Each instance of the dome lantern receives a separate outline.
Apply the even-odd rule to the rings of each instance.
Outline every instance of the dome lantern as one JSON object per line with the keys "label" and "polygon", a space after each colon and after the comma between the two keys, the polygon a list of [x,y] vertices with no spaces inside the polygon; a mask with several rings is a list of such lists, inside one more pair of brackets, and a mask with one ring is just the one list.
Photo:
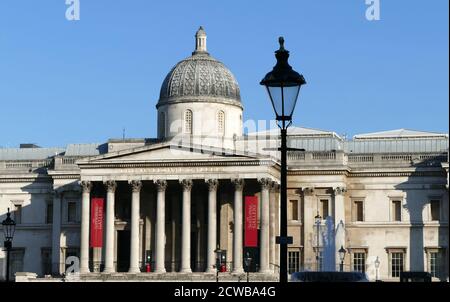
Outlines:
{"label": "dome lantern", "polygon": [[207,36],[202,26],[200,26],[200,27],[196,33],[195,37],[196,39],[196,47],[194,53],[193,51],[193,55],[199,53],[207,53],[207,47],[206,42]]}

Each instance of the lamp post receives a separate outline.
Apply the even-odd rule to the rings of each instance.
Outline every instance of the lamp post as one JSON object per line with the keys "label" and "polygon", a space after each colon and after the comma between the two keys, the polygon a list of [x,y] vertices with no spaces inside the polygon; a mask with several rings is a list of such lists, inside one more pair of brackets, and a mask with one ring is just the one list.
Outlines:
{"label": "lamp post", "polygon": [[346,251],[343,247],[342,245],[341,247],[338,251],[340,260],[340,272],[341,272],[345,271],[343,269],[344,265],[344,261],[346,253]]}
{"label": "lamp post", "polygon": [[376,282],[380,281],[379,280],[379,273],[380,261],[378,255],[375,261],[376,275]]}
{"label": "lamp post", "polygon": [[248,251],[246,254],[246,258],[245,256],[244,261],[246,267],[247,275],[247,282],[249,282],[249,275],[250,269],[252,258],[250,256]]}
{"label": "lamp post", "polygon": [[317,228],[316,237],[316,271],[320,271],[319,257],[320,247],[320,229],[322,217],[320,215],[318,211],[317,214],[315,217],[315,223]]}
{"label": "lamp post", "polygon": [[289,52],[284,47],[284,38],[280,36],[279,40],[280,48],[275,53],[277,62],[272,71],[266,74],[260,84],[266,87],[271,102],[276,115],[276,119],[281,132],[281,152],[280,195],[280,235],[277,239],[277,244],[280,244],[280,282],[284,283],[288,281],[287,258],[287,245],[292,242],[292,237],[287,237],[287,154],[287,128],[292,124],[292,116],[297,100],[301,86],[306,84],[304,77],[292,69],[288,62]]}
{"label": "lamp post", "polygon": [[14,235],[16,223],[10,216],[11,216],[10,210],[8,207],[7,214],[7,218],[4,220],[2,222],[5,240],[4,242],[4,246],[7,252],[6,271],[6,282],[9,282],[10,266],[9,264],[10,260],[10,252],[12,248],[12,242]]}

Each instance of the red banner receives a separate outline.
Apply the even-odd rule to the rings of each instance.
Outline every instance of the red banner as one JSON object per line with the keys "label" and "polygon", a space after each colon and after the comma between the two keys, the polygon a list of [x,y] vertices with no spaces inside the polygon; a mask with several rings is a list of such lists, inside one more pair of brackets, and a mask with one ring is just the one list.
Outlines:
{"label": "red banner", "polygon": [[246,247],[258,247],[258,200],[256,196],[245,196],[245,222],[244,245]]}
{"label": "red banner", "polygon": [[90,240],[90,247],[103,247],[103,236],[104,206],[104,198],[92,198],[91,205],[91,216],[90,235],[91,233]]}

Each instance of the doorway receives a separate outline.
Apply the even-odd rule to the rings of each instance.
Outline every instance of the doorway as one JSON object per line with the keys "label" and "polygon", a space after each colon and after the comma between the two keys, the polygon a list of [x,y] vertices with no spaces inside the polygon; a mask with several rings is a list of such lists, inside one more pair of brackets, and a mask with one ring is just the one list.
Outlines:
{"label": "doorway", "polygon": [[121,231],[117,231],[117,272],[126,272],[129,270],[130,260],[130,245],[131,243],[130,239],[131,239],[130,235],[131,235],[129,230],[123,230]]}

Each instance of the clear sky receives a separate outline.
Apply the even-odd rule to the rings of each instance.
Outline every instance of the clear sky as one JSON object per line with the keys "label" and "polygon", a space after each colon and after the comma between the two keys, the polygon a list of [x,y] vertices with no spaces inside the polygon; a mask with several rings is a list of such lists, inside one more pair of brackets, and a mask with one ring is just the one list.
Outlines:
{"label": "clear sky", "polygon": [[256,1],[230,0],[225,1],[171,0],[159,1],[137,0],[81,0],[80,21],[68,21],[65,16],[67,7],[64,0],[0,0],[0,147],[14,147],[22,143],[36,143],[42,146],[64,146],[69,143],[104,142],[109,138],[120,137],[125,126],[127,137],[156,137],[156,106],[162,81],[173,65],[193,52],[195,31],[203,24],[208,35],[208,51],[230,68],[239,82],[244,106],[244,119],[267,120],[274,116],[266,93],[258,83],[276,62],[272,52],[278,48],[277,37],[282,34],[285,38],[285,46],[291,53],[290,64],[304,75],[308,83],[302,91],[294,115],[294,125],[335,131],[350,136],[361,133],[403,128],[448,133],[449,113],[449,79],[448,0],[381,0],[380,21],[367,21],[365,0],[260,0]]}

